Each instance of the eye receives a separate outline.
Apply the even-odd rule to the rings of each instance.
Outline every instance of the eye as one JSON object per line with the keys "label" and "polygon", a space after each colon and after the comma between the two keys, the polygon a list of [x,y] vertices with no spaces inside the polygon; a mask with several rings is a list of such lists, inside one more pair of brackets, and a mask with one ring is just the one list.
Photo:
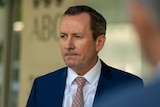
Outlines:
{"label": "eye", "polygon": [[74,35],[75,39],[82,39],[84,37],[80,34],[76,34]]}
{"label": "eye", "polygon": [[75,38],[79,39],[83,38],[80,36],[75,36]]}
{"label": "eye", "polygon": [[67,35],[62,33],[60,35],[60,39],[66,39],[67,37]]}

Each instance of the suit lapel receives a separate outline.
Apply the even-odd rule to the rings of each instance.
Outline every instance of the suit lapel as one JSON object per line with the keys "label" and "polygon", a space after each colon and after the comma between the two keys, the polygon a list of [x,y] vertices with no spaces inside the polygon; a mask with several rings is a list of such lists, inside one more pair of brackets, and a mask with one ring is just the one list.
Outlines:
{"label": "suit lapel", "polygon": [[113,85],[112,82],[113,84],[111,77],[112,79],[112,75],[110,71],[108,66],[102,61],[101,60],[102,66],[100,78],[99,80],[97,89],[94,101],[93,106],[94,107],[98,107],[97,103],[98,104],[97,102],[100,102],[97,100],[99,100],[101,96],[105,93],[107,96],[107,91],[109,94],[110,90],[112,90]]}
{"label": "suit lapel", "polygon": [[62,107],[64,94],[65,87],[67,74],[67,68],[64,68],[66,69],[62,69],[59,73],[61,74],[55,78],[57,79],[54,79],[55,83],[54,81],[55,84],[53,84],[51,90],[50,91],[52,92],[50,92],[52,100],[51,104],[53,105],[49,107]]}

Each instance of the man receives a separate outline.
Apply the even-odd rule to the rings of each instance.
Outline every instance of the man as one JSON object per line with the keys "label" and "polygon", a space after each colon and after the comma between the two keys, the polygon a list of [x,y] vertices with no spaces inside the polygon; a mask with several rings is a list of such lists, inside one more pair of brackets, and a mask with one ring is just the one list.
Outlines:
{"label": "man", "polygon": [[138,35],[142,49],[145,51],[146,56],[155,70],[154,75],[155,73],[155,80],[152,80],[152,82],[148,84],[147,85],[144,89],[134,89],[132,92],[131,90],[126,94],[114,95],[116,96],[112,97],[106,104],[104,100],[101,106],[100,104],[101,107],[160,107],[160,0],[133,0],[129,5],[130,12],[133,23],[138,33]]}
{"label": "man", "polygon": [[[33,85],[27,104],[27,107],[93,107],[98,103],[96,103],[100,96],[105,92],[106,96],[110,93],[119,88],[120,88],[129,83],[133,85],[138,85],[142,87],[143,85],[142,79],[136,76],[119,70],[111,67],[105,64],[98,56],[99,51],[103,48],[105,42],[106,22],[103,16],[96,11],[90,7],[86,6],[75,6],[68,8],[64,14],[60,26],[60,44],[62,56],[67,67],[65,67],[56,71],[40,77],[36,78]],[[83,88],[79,89],[79,85],[77,77],[83,78],[84,81]],[[78,98],[76,97],[78,92]],[[78,100],[80,101],[75,101],[75,99]],[[73,105],[78,104],[75,106]]]}

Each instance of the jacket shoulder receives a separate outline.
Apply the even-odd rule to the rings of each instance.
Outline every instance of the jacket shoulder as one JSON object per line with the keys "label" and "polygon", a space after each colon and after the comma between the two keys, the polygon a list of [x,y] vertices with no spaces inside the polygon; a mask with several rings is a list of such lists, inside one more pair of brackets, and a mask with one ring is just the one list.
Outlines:
{"label": "jacket shoulder", "polygon": [[112,82],[120,84],[121,83],[129,83],[138,85],[143,86],[143,80],[138,76],[130,73],[126,71],[121,70],[107,65],[103,62],[102,63],[102,72],[105,77],[108,77],[106,78],[112,81]]}
{"label": "jacket shoulder", "polygon": [[36,80],[40,80],[38,81],[43,80],[48,80],[49,81],[53,79],[60,79],[61,77],[65,77],[67,74],[67,67],[63,67],[65,68],[61,68],[57,70],[53,71],[51,71],[51,72],[40,76],[35,79]]}

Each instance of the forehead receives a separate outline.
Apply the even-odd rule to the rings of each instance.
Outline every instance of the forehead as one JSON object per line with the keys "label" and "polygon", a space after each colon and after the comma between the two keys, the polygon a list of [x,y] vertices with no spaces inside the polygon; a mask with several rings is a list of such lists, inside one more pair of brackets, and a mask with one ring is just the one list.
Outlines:
{"label": "forehead", "polygon": [[82,24],[89,24],[90,22],[90,18],[89,14],[84,12],[85,13],[81,13],[76,15],[65,15],[62,19],[61,24],[68,24],[72,22],[73,24],[74,22],[77,23],[75,22],[79,23],[78,22]]}
{"label": "forehead", "polygon": [[80,13],[82,14],[72,15],[65,15],[62,19],[60,26],[60,30],[62,31],[71,30],[85,30],[83,29],[87,30],[85,29],[90,29],[90,18],[89,14],[85,13]]}

